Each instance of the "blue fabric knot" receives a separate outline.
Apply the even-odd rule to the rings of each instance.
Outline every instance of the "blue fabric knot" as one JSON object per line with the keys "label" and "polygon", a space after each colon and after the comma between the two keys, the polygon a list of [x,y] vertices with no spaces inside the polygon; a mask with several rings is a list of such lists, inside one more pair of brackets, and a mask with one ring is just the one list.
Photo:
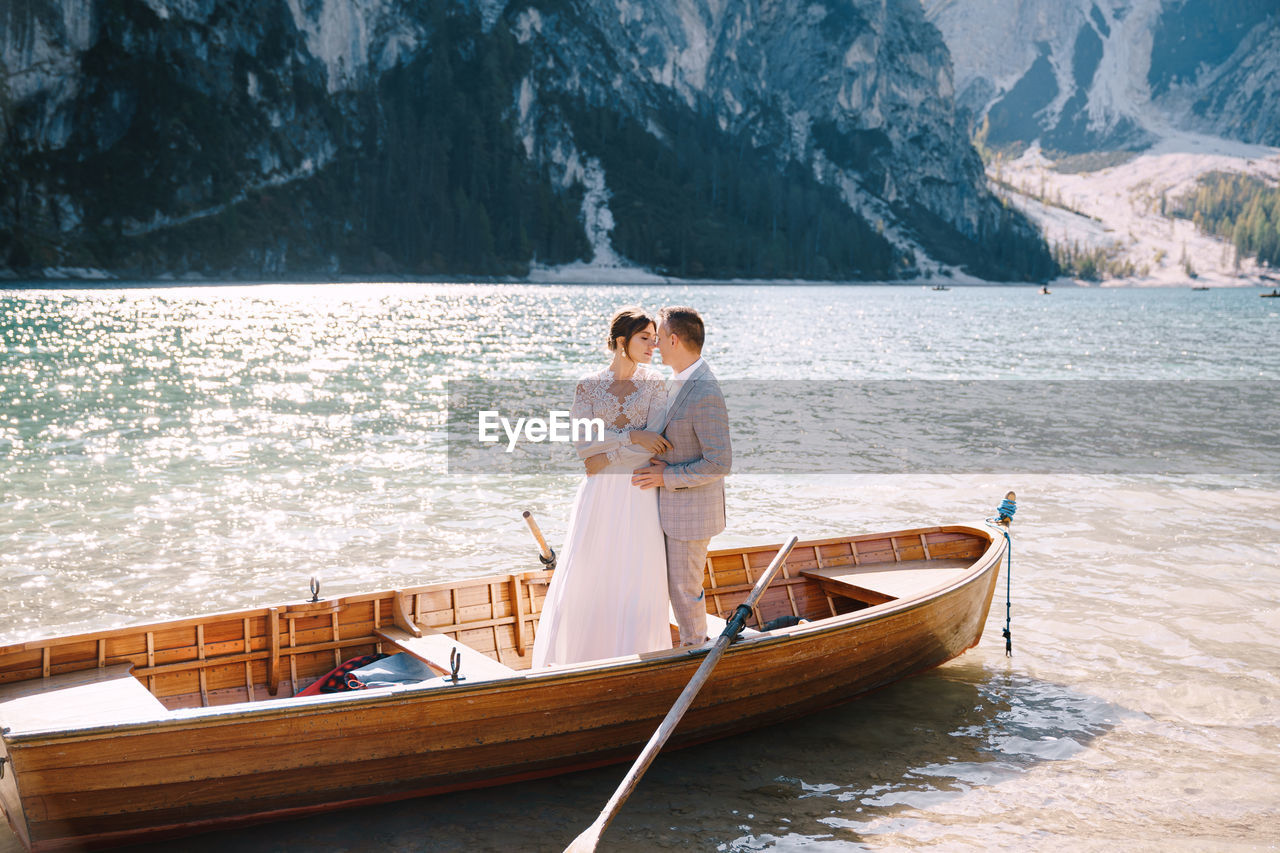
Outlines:
{"label": "blue fabric knot", "polygon": [[1015,501],[1006,498],[1002,502],[998,509],[998,513],[1000,521],[1006,521],[1012,519],[1016,511],[1016,505]]}

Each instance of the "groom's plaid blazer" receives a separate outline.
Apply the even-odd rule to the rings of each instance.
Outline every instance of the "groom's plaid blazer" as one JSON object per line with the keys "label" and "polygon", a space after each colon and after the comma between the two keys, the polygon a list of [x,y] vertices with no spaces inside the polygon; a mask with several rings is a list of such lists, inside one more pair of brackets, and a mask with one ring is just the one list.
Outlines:
{"label": "groom's plaid blazer", "polygon": [[662,434],[672,445],[672,449],[658,457],[668,465],[663,471],[664,485],[659,494],[659,513],[663,530],[669,538],[694,541],[707,540],[725,529],[725,503],[723,479],[731,469],[731,448],[727,412],[720,386],[705,362],[680,386],[673,399],[669,399]]}

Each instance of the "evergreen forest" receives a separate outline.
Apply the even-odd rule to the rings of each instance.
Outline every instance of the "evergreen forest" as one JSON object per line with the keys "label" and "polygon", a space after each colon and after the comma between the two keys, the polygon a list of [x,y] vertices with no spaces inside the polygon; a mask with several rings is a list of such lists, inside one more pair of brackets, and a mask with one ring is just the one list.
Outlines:
{"label": "evergreen forest", "polygon": [[1226,238],[1234,245],[1239,257],[1256,257],[1259,263],[1273,267],[1280,266],[1280,186],[1255,176],[1234,173],[1214,172],[1202,176],[1195,190],[1170,205],[1169,211],[1172,215],[1191,220],[1203,231]]}
{"label": "evergreen forest", "polygon": [[569,119],[578,145],[603,164],[612,195],[611,208],[616,224],[612,236],[614,248],[627,258],[670,275],[682,277],[748,277],[824,279],[888,279],[903,262],[895,248],[874,228],[850,209],[835,189],[820,184],[799,164],[780,165],[768,152],[754,148],[745,137],[728,138],[712,119],[675,106],[664,114],[663,141],[632,118],[564,99],[559,106]]}

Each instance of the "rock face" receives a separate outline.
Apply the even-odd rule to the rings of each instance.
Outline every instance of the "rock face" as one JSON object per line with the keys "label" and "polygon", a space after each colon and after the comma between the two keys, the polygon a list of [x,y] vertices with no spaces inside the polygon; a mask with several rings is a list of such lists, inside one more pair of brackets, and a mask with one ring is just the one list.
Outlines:
{"label": "rock face", "polygon": [[[1268,274],[1265,260],[1250,253],[1261,241],[1205,232],[1177,213],[1190,195],[1210,186],[1224,186],[1223,175],[1247,175],[1264,187],[1274,187],[1280,174],[1280,152],[1266,146],[1280,145],[1280,7],[1268,0],[932,0],[926,14],[941,30],[954,56],[959,104],[969,111],[975,136],[987,149],[989,175],[1004,197],[1034,220],[1052,244],[1064,272],[1082,279],[1172,285],[1249,284]],[[1224,219],[1244,219],[1244,196],[1218,191]]]}
{"label": "rock face", "polygon": [[1039,279],[1054,271],[1044,244],[1027,222],[992,197],[954,98],[948,49],[915,0],[650,0],[412,3],[407,0],[154,0],[124,4],[19,0],[0,9],[0,266],[13,274],[86,267],[128,276],[189,272],[239,277],[385,274],[524,274],[530,266],[589,259],[602,266],[636,264],[674,275],[833,278],[906,278],[949,264],[988,278]]}
{"label": "rock face", "polygon": [[1144,150],[1170,128],[1198,131],[1250,143],[1280,144],[1280,11],[1272,0],[1241,0],[1231,3],[1197,0],[936,0],[928,4],[928,18],[940,28],[954,57],[959,104],[973,112],[975,127],[994,148],[1021,147],[1037,139],[1044,150],[1071,154],[1103,150]]}
{"label": "rock face", "polygon": [[1192,129],[1246,142],[1280,146],[1280,8],[1271,0],[1251,0],[1226,4],[1200,0],[1178,0],[1166,4],[1154,34],[1148,80],[1157,105]]}
{"label": "rock face", "polygon": [[959,103],[970,110],[988,145],[999,147],[1024,144],[1039,138],[1044,148],[1074,153],[1087,150],[1140,147],[1149,141],[1138,112],[1139,97],[1133,96],[1135,58],[1149,50],[1151,17],[1158,9],[1158,0],[1136,0],[1132,3],[1103,0],[996,0],[980,3],[973,0],[939,0],[929,5],[929,17],[943,32],[955,60]]}

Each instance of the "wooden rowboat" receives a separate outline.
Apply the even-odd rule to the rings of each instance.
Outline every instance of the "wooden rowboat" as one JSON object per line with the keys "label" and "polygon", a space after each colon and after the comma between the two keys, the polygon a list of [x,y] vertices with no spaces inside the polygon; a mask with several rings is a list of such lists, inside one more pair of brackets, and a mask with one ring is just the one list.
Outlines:
{"label": "wooden rowboat", "polygon": [[[629,760],[636,755],[706,654],[706,648],[675,650],[531,671],[532,644],[551,571],[532,571],[280,605],[0,646],[0,803],[20,840],[33,850],[80,848],[177,835],[361,804],[503,783]],[[789,627],[749,632],[731,646],[669,743],[683,747],[826,708],[953,658],[979,642],[1007,544],[999,531],[957,525],[801,542],[753,612],[755,630],[784,615],[810,620]],[[406,651],[446,673],[452,651],[461,654],[460,681],[438,676],[422,683],[314,696],[294,696],[344,659],[376,651]],[[709,613],[722,618],[732,613],[776,551],[776,545],[713,551],[704,578]]]}

